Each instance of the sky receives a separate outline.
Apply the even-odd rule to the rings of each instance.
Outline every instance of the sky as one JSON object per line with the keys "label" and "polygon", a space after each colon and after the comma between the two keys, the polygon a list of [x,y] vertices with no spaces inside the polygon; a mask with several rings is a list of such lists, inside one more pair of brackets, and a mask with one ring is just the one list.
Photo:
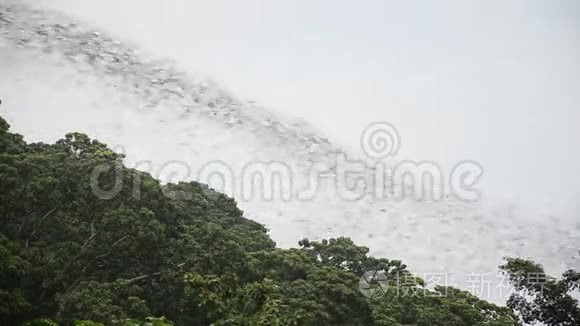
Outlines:
{"label": "sky", "polygon": [[306,120],[338,144],[358,153],[359,137],[364,127],[374,121],[388,121],[397,128],[401,137],[400,159],[438,161],[447,171],[459,160],[471,159],[480,163],[486,172],[481,180],[485,198],[513,202],[532,214],[549,214],[553,211],[577,220],[580,210],[580,2],[571,0],[537,1],[502,0],[482,1],[286,1],[108,0],[93,1],[61,0],[35,0],[36,4],[64,11],[162,57],[172,58],[190,72],[211,78],[239,98],[251,100],[287,116]]}

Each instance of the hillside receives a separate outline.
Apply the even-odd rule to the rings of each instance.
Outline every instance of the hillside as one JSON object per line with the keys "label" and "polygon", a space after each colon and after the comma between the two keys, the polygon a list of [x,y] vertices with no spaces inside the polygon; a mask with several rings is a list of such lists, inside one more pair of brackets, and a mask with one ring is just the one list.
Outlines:
{"label": "hillside", "polygon": [[[157,323],[172,321],[178,325],[510,325],[515,323],[511,310],[487,303],[466,292],[443,286],[430,290],[423,287],[425,281],[412,276],[403,262],[367,256],[368,249],[356,245],[348,238],[329,239],[319,242],[299,241],[300,249],[277,249],[263,226],[245,218],[232,199],[196,182],[162,185],[150,175],[124,166],[121,157],[99,142],[79,133],[68,134],[54,144],[25,143],[20,135],[8,131],[9,125],[0,118],[0,301],[0,324],[17,325],[23,321],[38,318],[50,318],[67,325],[77,321],[87,320],[113,325],[137,325],[151,317],[157,317]],[[360,276],[369,271],[379,271],[381,277],[361,286]],[[364,293],[376,293],[374,297],[366,298]]]}
{"label": "hillside", "polygon": [[1,4],[0,60],[10,64],[0,66],[0,75],[12,77],[0,79],[0,90],[4,103],[1,108],[3,116],[30,141],[54,142],[67,132],[76,131],[88,133],[107,143],[118,152],[126,153],[126,166],[148,172],[163,181],[188,181],[209,182],[198,173],[207,163],[220,162],[231,168],[233,189],[220,189],[235,199],[248,216],[269,228],[273,239],[283,248],[296,246],[296,239],[305,237],[317,240],[345,235],[368,247],[375,256],[403,259],[413,265],[417,274],[446,273],[452,283],[463,289],[469,289],[468,277],[474,273],[491,275],[494,290],[479,296],[498,303],[505,302],[507,291],[496,290],[501,284],[495,269],[504,256],[535,257],[553,274],[577,266],[577,224],[572,220],[553,218],[534,219],[507,204],[465,203],[450,196],[436,202],[429,201],[378,199],[366,196],[355,202],[343,200],[337,196],[332,174],[321,184],[315,197],[308,200],[283,200],[276,196],[271,200],[262,200],[261,194],[247,200],[242,194],[243,168],[248,164],[263,162],[282,162],[293,171],[291,189],[282,189],[291,193],[310,185],[309,169],[317,163],[333,167],[336,153],[342,153],[349,159],[360,159],[330,141],[310,126],[284,118],[251,102],[236,99],[216,85],[181,71],[177,64],[146,53],[130,43],[121,41],[60,13],[42,11],[6,1]]}
{"label": "hillside", "polygon": [[[549,195],[536,205],[542,209],[531,214],[511,203],[465,202],[449,195],[437,201],[372,197],[372,189],[358,200],[346,200],[337,194],[336,157],[341,155],[350,160],[361,160],[314,127],[230,94],[217,84],[181,68],[179,63],[164,59],[176,53],[149,53],[112,31],[107,32],[62,13],[36,9],[36,2],[0,0],[0,115],[12,125],[11,134],[2,119],[2,175],[0,263],[1,326],[44,316],[66,325],[76,320],[90,320],[106,323],[156,323],[163,317],[177,324],[320,324],[434,325],[503,325],[512,323],[511,311],[487,303],[504,305],[512,289],[497,267],[505,257],[532,257],[554,275],[578,267],[579,225],[572,216],[558,215],[559,202],[548,200],[565,189],[551,192],[548,185],[532,180]],[[275,162],[291,168],[291,182],[278,191],[293,196],[312,183],[311,168],[322,165],[328,169],[313,198],[267,198],[267,191],[244,194],[244,170],[248,165]],[[201,173],[203,168],[216,162],[235,187],[224,189]],[[361,275],[378,269],[390,275],[389,282],[376,282],[361,291]],[[93,172],[114,164],[118,170],[101,174],[104,191],[94,193]],[[402,133],[405,148],[412,133],[430,134],[418,124]],[[396,287],[376,300],[365,297],[386,285]],[[456,287],[443,289],[446,298],[435,298],[435,283]],[[577,303],[564,299],[553,300],[556,309]],[[123,178],[119,195],[112,187],[120,174]],[[483,196],[488,199],[506,189],[492,189]],[[408,266],[419,279],[402,277]],[[297,101],[312,101],[306,94],[297,94]],[[376,176],[372,170],[362,176],[367,182]],[[536,267],[515,262],[515,270]],[[540,318],[534,309],[528,311],[531,321]],[[568,284],[553,283],[566,293]],[[320,110],[330,110],[333,97]],[[505,184],[518,184],[517,180],[505,179]],[[486,167],[486,178],[496,172]],[[520,302],[507,301],[512,309]]]}

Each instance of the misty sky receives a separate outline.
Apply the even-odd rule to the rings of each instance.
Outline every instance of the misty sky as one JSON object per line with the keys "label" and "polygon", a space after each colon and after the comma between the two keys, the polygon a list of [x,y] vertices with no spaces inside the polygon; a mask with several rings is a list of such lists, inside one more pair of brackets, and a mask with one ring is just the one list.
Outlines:
{"label": "misty sky", "polygon": [[129,40],[158,55],[172,58],[189,71],[208,76],[242,99],[251,99],[273,110],[308,121],[340,145],[356,151],[362,129],[370,122],[380,120],[389,121],[397,127],[402,137],[400,159],[437,161],[447,168],[461,159],[474,159],[482,164],[486,172],[483,178],[486,196],[515,200],[533,210],[540,204],[546,210],[566,211],[568,217],[577,218],[580,198],[580,2],[576,1],[307,1],[279,1],[103,0],[97,1],[46,0],[34,2],[62,10],[106,30],[124,40]]}

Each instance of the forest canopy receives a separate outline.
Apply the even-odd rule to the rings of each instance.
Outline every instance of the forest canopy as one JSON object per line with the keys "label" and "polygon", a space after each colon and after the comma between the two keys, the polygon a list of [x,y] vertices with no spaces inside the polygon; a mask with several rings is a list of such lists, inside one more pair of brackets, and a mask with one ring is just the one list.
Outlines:
{"label": "forest canopy", "polygon": [[[405,264],[398,260],[370,257],[368,248],[357,245],[347,237],[318,241],[300,240],[297,248],[281,249],[271,240],[264,226],[246,218],[234,200],[197,182],[184,182],[164,185],[150,175],[124,166],[123,156],[112,151],[106,145],[83,134],[71,132],[53,144],[26,143],[21,135],[10,132],[8,123],[0,117],[0,325],[287,325],[441,325],[452,326],[475,325],[511,325],[539,320],[552,325],[579,325],[578,304],[567,292],[578,290],[578,273],[570,271],[560,280],[550,279],[548,291],[540,290],[521,276],[522,271],[544,272],[540,266],[530,261],[519,259],[508,260],[502,269],[521,293],[536,294],[531,300],[529,296],[513,296],[505,307],[494,305],[464,291],[448,287],[425,288],[423,280],[413,276]],[[381,298],[370,298],[360,288],[361,275],[374,270],[380,277],[368,280],[368,291],[382,290]],[[110,198],[102,199],[95,195],[91,183],[98,182],[100,189],[115,189],[120,177],[122,186]],[[101,169],[96,181],[92,172]],[[172,196],[177,191],[188,196]],[[404,278],[415,282],[400,282]]]}

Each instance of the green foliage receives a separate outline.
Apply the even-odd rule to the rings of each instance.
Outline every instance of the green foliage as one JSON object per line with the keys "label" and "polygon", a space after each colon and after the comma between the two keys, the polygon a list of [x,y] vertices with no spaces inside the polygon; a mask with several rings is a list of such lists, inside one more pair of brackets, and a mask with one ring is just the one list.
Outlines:
{"label": "green foliage", "polygon": [[[54,144],[24,144],[21,136],[8,132],[8,124],[0,119],[0,252],[0,325],[16,325],[26,319],[48,315],[65,324],[72,324],[76,320],[88,320],[105,324],[127,320],[144,320],[149,316],[163,316],[176,321],[199,318],[182,314],[187,307],[183,277],[187,271],[209,273],[235,272],[243,276],[247,268],[245,260],[250,252],[274,248],[263,226],[244,218],[233,200],[196,182],[162,186],[151,175],[123,167],[122,158],[102,144],[80,133],[69,134]],[[166,186],[189,195],[185,200],[171,199],[164,194]],[[94,194],[95,184],[104,191],[114,190],[114,195],[103,199]],[[148,324],[170,323],[161,319],[149,319]]]}
{"label": "green foliage", "polygon": [[559,280],[546,275],[542,266],[530,260],[518,258],[507,258],[506,263],[500,267],[516,290],[508,299],[507,306],[517,312],[525,323],[540,322],[548,326],[556,325],[567,326],[580,325],[580,307],[577,299],[572,296],[573,291],[580,295],[580,273],[570,270],[565,272]]}
{"label": "green foliage", "polygon": [[26,143],[23,140],[23,136],[9,132],[10,125],[0,116],[0,154],[5,153],[18,153],[24,151],[26,147]]}
{"label": "green foliage", "polygon": [[[495,306],[462,291],[451,288],[425,289],[423,281],[412,276],[402,261],[370,257],[368,248],[355,245],[348,237],[311,242],[304,238],[295,249],[277,249],[264,226],[245,218],[234,200],[197,182],[162,185],[148,174],[124,167],[122,156],[84,134],[72,133],[53,144],[26,144],[20,135],[10,133],[8,124],[0,117],[0,325],[64,325],[87,326],[260,325],[473,325],[487,326],[516,325],[515,317],[509,309]],[[359,289],[360,277],[368,270],[377,271],[389,281],[388,290],[381,299],[367,299]],[[578,275],[571,272],[554,288],[562,291],[577,287]],[[549,306],[567,305],[567,299],[554,293],[554,298],[565,299]],[[400,280],[413,280],[403,285]]]}
{"label": "green foliage", "polygon": [[[426,289],[419,285],[401,285],[389,286],[384,296],[378,300],[373,300],[373,314],[377,325],[394,326],[406,325],[427,326],[433,325],[450,326],[484,326],[515,325],[518,321],[509,309],[491,304],[480,299],[467,292],[449,287],[437,287],[433,290]],[[408,284],[418,284],[413,281]]]}
{"label": "green foliage", "polygon": [[22,326],[58,326],[58,323],[55,322],[49,319],[34,319],[36,320],[28,321],[23,323]]}
{"label": "green foliage", "polygon": [[104,324],[91,321],[85,320],[78,320],[74,322],[74,326],[104,326]]}

